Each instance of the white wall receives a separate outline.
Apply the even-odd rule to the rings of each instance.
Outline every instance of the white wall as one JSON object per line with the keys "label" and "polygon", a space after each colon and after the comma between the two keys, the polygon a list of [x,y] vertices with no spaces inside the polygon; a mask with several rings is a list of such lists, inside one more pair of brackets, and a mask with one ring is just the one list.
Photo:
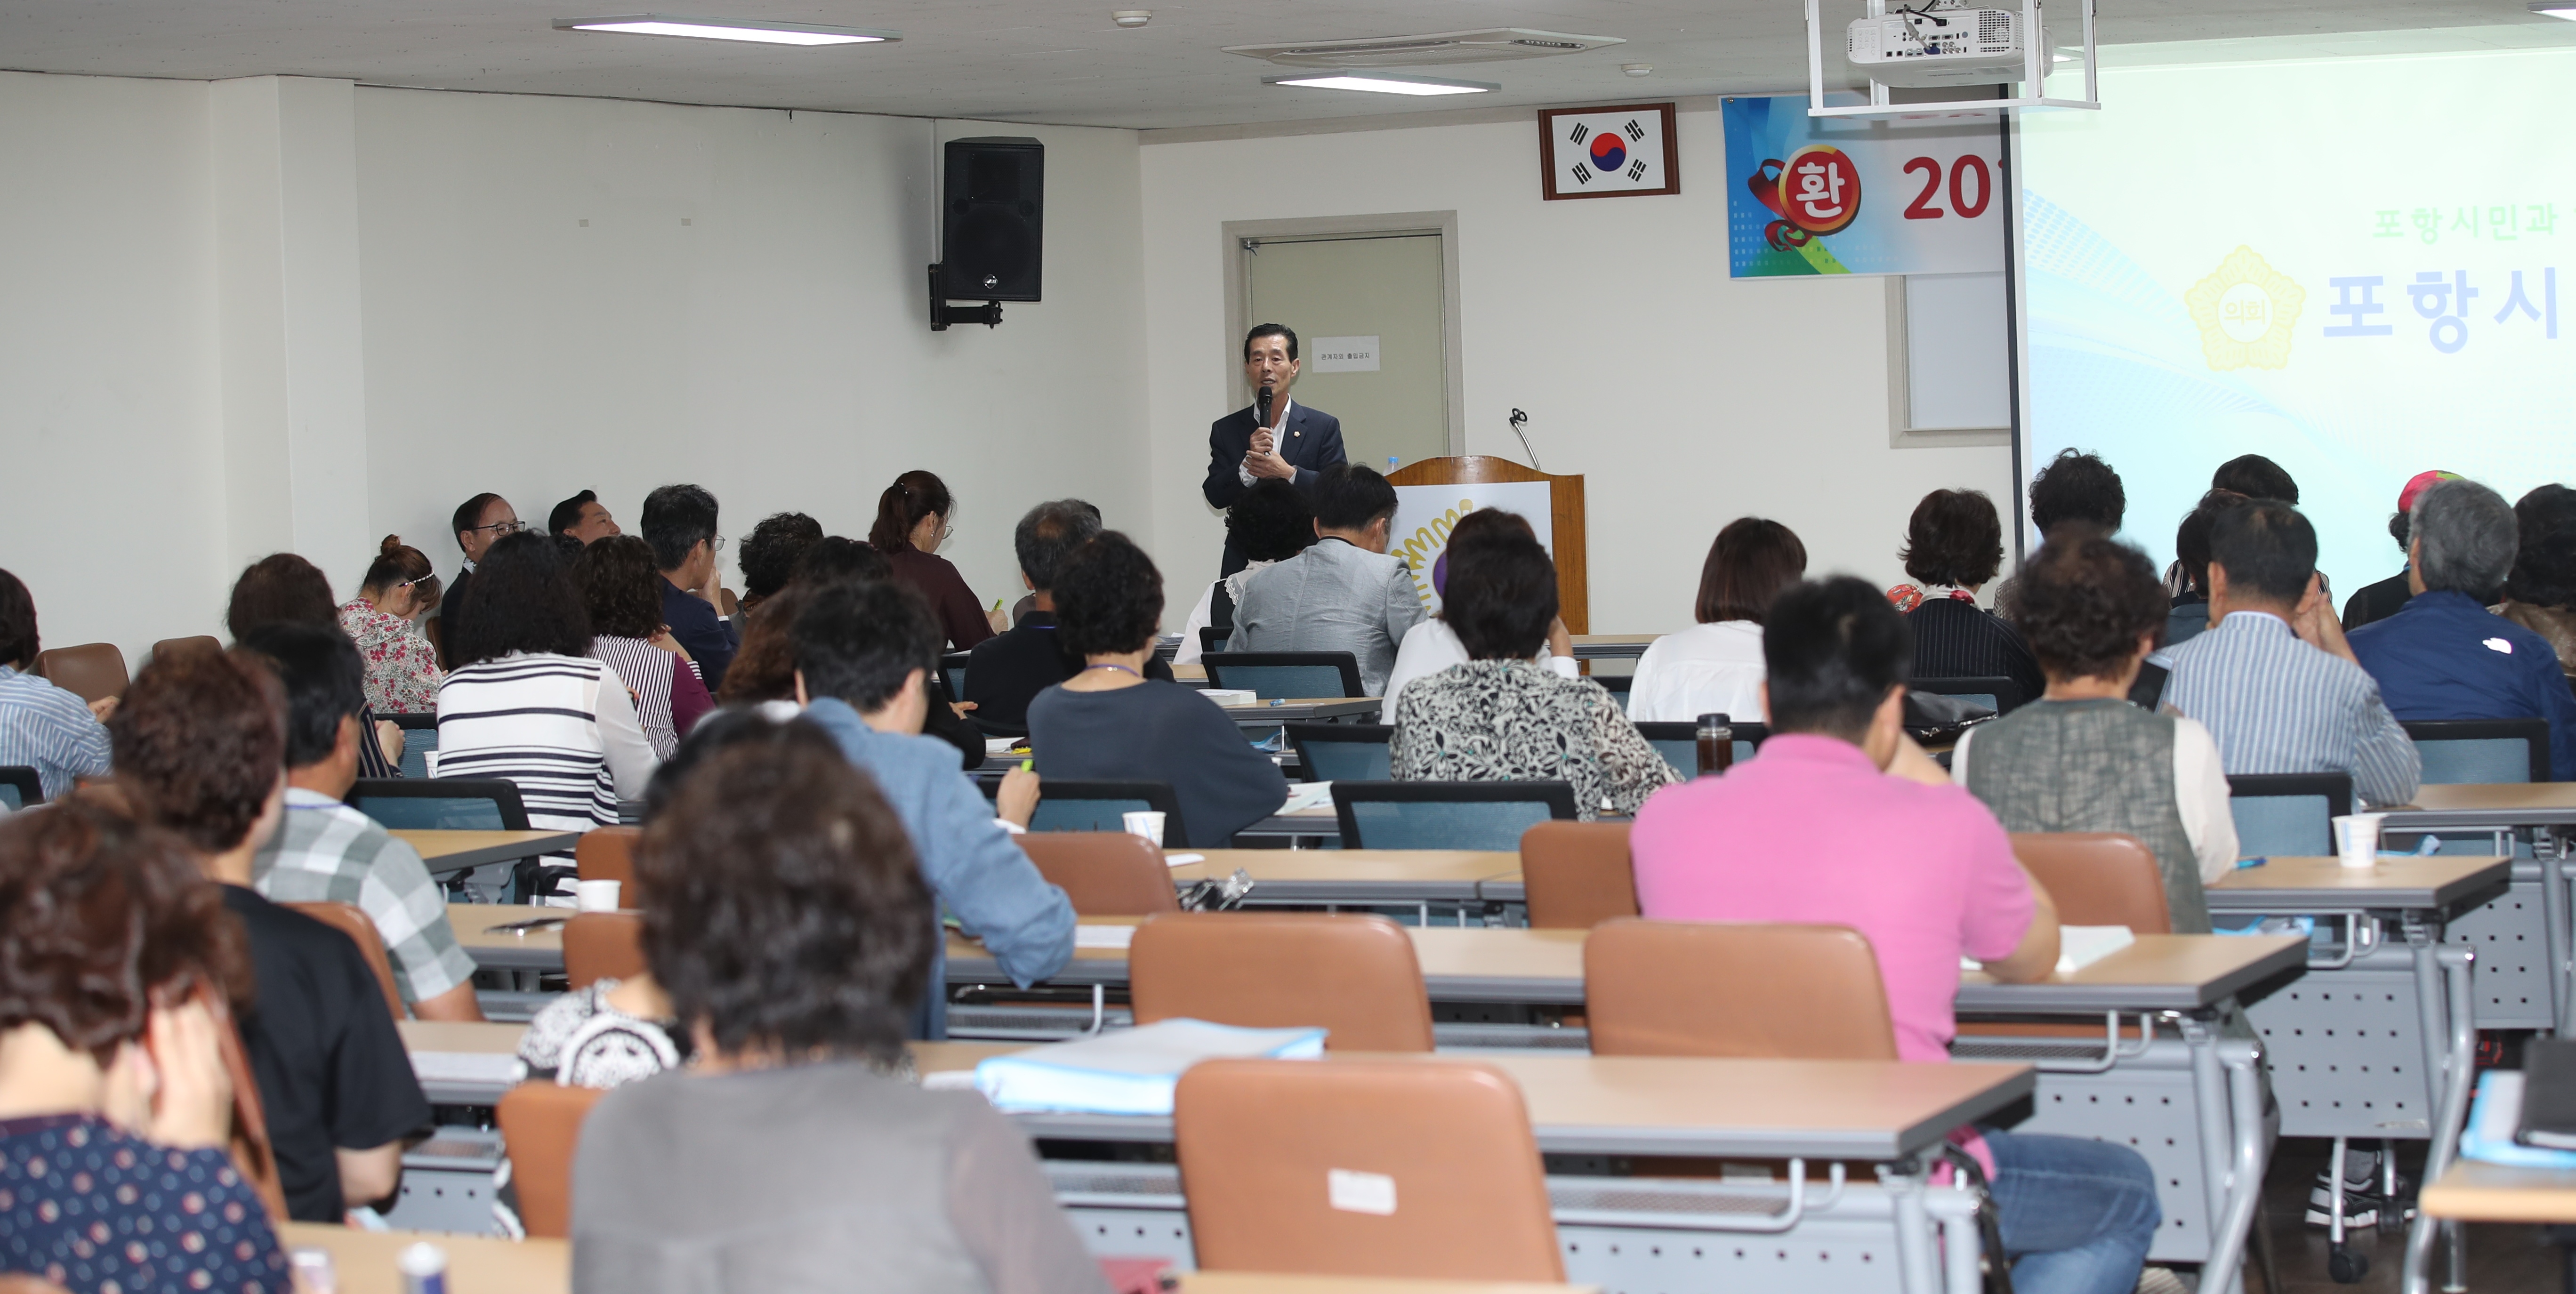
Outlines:
{"label": "white wall", "polygon": [[1112,524],[1151,534],[1144,482],[1131,468],[1145,455],[1137,155],[1133,132],[936,122],[939,138],[1027,133],[1047,142],[1045,302],[1006,306],[1003,326],[927,330],[924,268],[932,259],[934,123],[911,119],[360,88],[357,95],[370,467],[376,532],[402,534],[449,570],[458,556],[445,529],[454,506],[479,490],[499,491],[532,523],[577,489],[592,487],[631,530],[653,485],[696,480],[719,496],[725,533],[738,539],[770,511],[804,510],[832,532],[865,537],[883,487],[907,468],[937,471],[960,499],[949,555],[984,600],[1020,595],[1009,529],[1031,503],[1071,495],[1098,502]]}
{"label": "white wall", "polygon": [[[136,666],[155,639],[220,630],[229,582],[247,560],[290,545],[322,565],[347,597],[381,534],[399,533],[454,570],[448,515],[473,492],[499,490],[532,522],[578,488],[594,488],[631,527],[651,486],[694,479],[718,493],[731,537],[774,509],[807,510],[834,532],[865,536],[881,489],[906,468],[940,472],[961,500],[949,553],[984,599],[1019,596],[1009,527],[1032,502],[1079,495],[1150,541],[1146,488],[1139,177],[1133,132],[379,89],[286,77],[207,83],[0,73],[0,394],[0,561],[34,589],[47,642],[116,641]],[[1047,301],[1007,307],[1003,327],[927,331],[923,271],[932,251],[934,135],[1033,134],[1049,145]]]}
{"label": "white wall", "polygon": [[214,321],[216,308],[207,86],[201,83],[0,73],[0,296],[0,564],[29,584],[48,644],[117,641],[134,661],[158,637],[205,631],[222,610],[226,510]]}
{"label": "white wall", "polygon": [[1221,518],[1199,500],[1209,422],[1244,402],[1226,361],[1237,340],[1225,336],[1223,221],[1457,210],[1468,452],[1524,458],[1504,419],[1520,407],[1545,469],[1586,476],[1592,628],[1597,632],[1667,631],[1688,625],[1700,565],[1717,528],[1738,515],[1761,514],[1790,524],[1809,547],[1812,572],[1847,571],[1886,585],[1903,577],[1894,555],[1913,504],[1931,487],[1974,486],[2011,507],[2007,449],[1889,447],[1884,290],[1878,278],[1733,281],[1727,275],[1722,129],[1713,110],[1680,114],[1681,196],[1542,202],[1530,121],[1207,142],[1147,142],[1142,150],[1156,554],[1177,588],[1213,578],[1222,544]]}

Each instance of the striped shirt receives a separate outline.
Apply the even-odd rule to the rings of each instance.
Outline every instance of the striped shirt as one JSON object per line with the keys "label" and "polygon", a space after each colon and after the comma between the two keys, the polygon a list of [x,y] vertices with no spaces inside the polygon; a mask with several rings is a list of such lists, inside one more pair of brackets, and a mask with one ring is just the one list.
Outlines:
{"label": "striped shirt", "polygon": [[2374,805],[2404,804],[2414,796],[2420,777],[2420,762],[2410,739],[2382,701],[2376,682],[2359,665],[2303,642],[2279,616],[2238,609],[2227,614],[2217,625],[2167,652],[2172,671],[2163,699],[2210,730],[2228,774],[2350,773],[2358,797]]}
{"label": "striped shirt", "polygon": [[660,759],[668,760],[676,749],[678,738],[672,704],[675,673],[680,664],[679,657],[640,639],[602,634],[593,637],[590,656],[607,664],[625,684],[646,737]]}
{"label": "striped shirt", "polygon": [[617,823],[619,798],[640,798],[658,761],[644,736],[627,689],[604,663],[590,658],[514,652],[503,658],[465,665],[448,674],[439,693],[439,772],[442,778],[502,778],[517,784],[533,828],[580,832]]}
{"label": "striped shirt", "polygon": [[2045,690],[2046,678],[2018,630],[1998,616],[1980,609],[1971,601],[1936,596],[1928,598],[1905,616],[1914,641],[1913,678],[1922,679],[2007,677],[2022,687],[2024,701],[2037,699]]}
{"label": "striped shirt", "polygon": [[0,766],[22,766],[36,769],[44,796],[49,802],[72,790],[75,778],[105,776],[112,766],[109,734],[78,695],[55,686],[50,681],[0,665]]}
{"label": "striped shirt", "polygon": [[278,903],[321,901],[351,903],[362,909],[376,926],[407,1004],[435,997],[469,981],[476,964],[458,943],[447,916],[445,896],[414,849],[360,811],[314,791],[288,787],[282,824],[272,841],[253,859],[253,884],[259,893]]}

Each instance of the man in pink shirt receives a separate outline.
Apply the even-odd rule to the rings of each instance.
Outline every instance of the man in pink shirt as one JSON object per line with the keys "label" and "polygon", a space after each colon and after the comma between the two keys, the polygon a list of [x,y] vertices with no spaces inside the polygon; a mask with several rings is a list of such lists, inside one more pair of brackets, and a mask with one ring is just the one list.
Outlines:
{"label": "man in pink shirt", "polygon": [[[1728,773],[1659,791],[1639,812],[1631,838],[1642,915],[1655,920],[1840,924],[1860,930],[1875,949],[1902,1060],[1946,1063],[1960,957],[1974,958],[2000,980],[2029,981],[2053,972],[2060,936],[2053,903],[2014,859],[2007,836],[1988,810],[1963,788],[1912,781],[1885,772],[1905,745],[1901,719],[1912,644],[1904,620],[1877,590],[1854,578],[1839,577],[1786,590],[1765,617],[1765,713],[1773,734],[1756,756]],[[2152,1172],[2133,1150],[2099,1141],[1987,1131],[1983,1137],[2005,1249],[2015,1259],[2014,1284],[2024,1294],[2128,1294],[2161,1220]]]}

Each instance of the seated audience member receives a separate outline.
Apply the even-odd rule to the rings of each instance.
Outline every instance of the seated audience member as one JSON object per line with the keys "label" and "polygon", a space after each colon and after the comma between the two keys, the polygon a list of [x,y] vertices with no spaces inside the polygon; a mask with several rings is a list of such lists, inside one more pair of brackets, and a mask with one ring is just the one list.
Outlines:
{"label": "seated audience member", "polygon": [[[970,655],[963,699],[977,726],[1001,736],[1026,732],[1028,704],[1038,693],[1080,673],[1084,659],[1065,649],[1059,641],[1053,584],[1067,557],[1102,530],[1097,510],[1075,499],[1040,504],[1023,517],[1014,534],[1015,553],[1037,604],[1009,630],[979,643]],[[1149,658],[1144,667],[1148,677],[1172,678],[1168,664]]]}
{"label": "seated audience member", "polygon": [[[2065,448],[2031,479],[2027,496],[2031,526],[2046,541],[2062,524],[2077,523],[2107,535],[2120,531],[2125,517],[2125,489],[2117,471],[2097,455]],[[1994,600],[1997,616],[2017,623],[2017,576],[2005,579],[1997,585]]]}
{"label": "seated audience member", "polygon": [[[333,603],[328,578],[309,561],[293,553],[275,553],[248,566],[238,578],[230,594],[226,618],[227,631],[237,640],[267,624],[286,622],[339,626],[340,613]],[[360,778],[399,778],[404,734],[390,722],[378,719],[371,705],[361,714]]]}
{"label": "seated audience member", "polygon": [[442,647],[441,665],[453,668],[455,661],[452,648],[453,636],[459,627],[457,617],[464,589],[486,550],[499,538],[524,529],[510,504],[499,495],[487,492],[474,495],[456,509],[451,524],[464,559],[457,576],[446,584],[438,615]]}
{"label": "seated audience member", "polygon": [[[1401,643],[1387,681],[1380,723],[1392,725],[1406,684],[1474,659],[1444,614],[1429,617],[1408,631]],[[1447,572],[1455,568],[1464,550],[1504,534],[1535,538],[1527,519],[1495,508],[1482,508],[1460,518],[1449,536],[1445,561],[1434,566],[1435,593],[1445,597]],[[1545,641],[1531,659],[1550,671],[1570,680],[1581,676],[1568,633],[1560,615],[1548,625]]]}
{"label": "seated audience member", "polygon": [[1154,781],[1172,786],[1181,821],[1166,823],[1164,844],[1226,847],[1236,833],[1275,812],[1287,798],[1286,780],[1269,758],[1252,749],[1231,717],[1191,689],[1144,675],[1164,606],[1161,577],[1149,557],[1120,532],[1103,532],[1068,555],[1055,574],[1056,631],[1064,648],[1085,663],[1071,678],[1038,694],[1029,705],[1029,731],[1039,774],[1050,779]]}
{"label": "seated audience member", "polygon": [[1555,567],[1533,535],[1518,527],[1495,526],[1490,533],[1451,546],[1443,616],[1466,650],[1469,660],[1409,683],[1398,700],[1390,751],[1392,775],[1397,780],[1462,781],[1563,781],[1571,784],[1579,818],[1589,821],[1604,811],[1632,815],[1651,793],[1680,779],[1598,682],[1561,676],[1534,661],[1559,607]]}
{"label": "seated audience member", "polygon": [[555,505],[549,514],[548,531],[553,537],[572,540],[577,545],[586,546],[600,539],[620,535],[622,531],[607,508],[598,502],[596,491],[585,489]]}
{"label": "seated audience member", "polygon": [[2389,712],[2401,721],[2545,718],[2550,729],[2551,781],[2576,781],[2576,704],[2551,643],[2539,633],[2488,611],[2513,569],[2519,541],[2517,518],[2499,494],[2472,480],[2435,483],[2417,499],[2410,514],[2409,581],[2415,595],[2394,615],[2353,632],[2349,650],[2375,681]]}
{"label": "seated audience member", "polygon": [[[289,1292],[294,1283],[267,1209],[228,1151],[234,1104],[231,1077],[218,1047],[221,1025],[195,992],[247,989],[251,976],[238,928],[180,840],[89,802],[77,801],[0,823],[0,943],[15,951],[0,960],[0,1271],[28,1274],[65,1290]],[[155,1237],[140,1259],[124,1244],[101,1243],[95,1227],[114,1237]]]}
{"label": "seated audience member", "polygon": [[[488,548],[464,605],[466,618],[451,646],[459,663],[442,685],[439,709],[440,774],[450,778],[501,778],[517,785],[533,828],[580,832],[619,823],[618,800],[640,798],[658,762],[626,686],[604,662],[590,656],[592,624],[555,545],[540,535],[512,535]],[[555,854],[522,886],[524,902],[568,890],[572,859]]]}
{"label": "seated audience member", "polygon": [[1773,599],[1802,580],[1808,556],[1802,542],[1788,527],[1775,521],[1748,517],[1734,520],[1719,532],[1704,563],[1695,606],[1696,627],[1660,637],[1649,645],[1635,668],[1627,713],[1636,722],[1694,722],[1700,714],[1723,713],[1740,722],[1758,722],[1763,677],[1763,620]]}
{"label": "seated audience member", "polygon": [[2341,633],[2315,569],[2317,540],[2310,522],[2286,502],[2256,499],[2219,512],[2211,523],[2209,572],[2211,629],[2165,653],[2171,669],[2162,700],[2209,729],[2228,774],[2348,773],[2361,800],[2374,805],[2403,804],[2414,795],[2421,772],[2417,752]]}
{"label": "seated audience member", "polygon": [[2178,591],[2170,594],[2162,646],[2170,647],[2187,641],[2208,629],[2210,621],[2208,590],[2209,536],[2215,517],[2221,511],[2245,502],[2245,497],[2228,490],[2209,490],[2176,529],[2176,564],[2182,573]]}
{"label": "seated audience member", "polygon": [[925,599],[950,650],[966,651],[991,636],[999,629],[952,563],[935,555],[952,531],[947,521],[954,511],[954,498],[938,476],[922,469],[903,473],[881,495],[878,514],[869,534],[869,543],[891,563],[895,579],[916,590]]}
{"label": "seated audience member", "polygon": [[[2348,633],[2363,626],[2393,616],[2415,595],[2410,583],[2411,566],[2390,577],[2358,589],[2345,603],[2340,626]],[[2402,554],[2410,554],[2411,513],[2417,499],[2431,486],[2442,481],[2463,479],[2456,474],[2437,470],[2416,474],[2402,489],[2397,508],[2388,519],[2387,530]]]}
{"label": "seated audience member", "polygon": [[619,535],[594,541],[570,562],[569,574],[582,595],[593,633],[588,655],[609,665],[628,688],[646,737],[658,759],[669,759],[681,737],[715,705],[688,652],[663,625],[661,590],[667,586],[657,573],[653,551],[643,539]]}
{"label": "seated audience member", "polygon": [[[2541,635],[2551,643],[2564,672],[2576,679],[2576,492],[2562,485],[2547,484],[2530,491],[2515,506],[2519,537],[2517,557],[2505,587],[2500,615]],[[5,642],[0,642],[0,656],[6,656]]]}
{"label": "seated audience member", "polygon": [[905,1078],[905,1020],[911,1005],[936,988],[937,911],[898,813],[849,765],[801,744],[752,744],[716,753],[681,787],[670,811],[649,824],[638,854],[638,881],[653,898],[643,914],[644,957],[700,1052],[694,1066],[611,1091],[585,1121],[573,1173],[572,1286],[579,1294],[739,1287],[996,1290],[997,1294],[1106,1293],[1101,1271],[1057,1206],[1028,1139],[975,1093],[926,1090]]}
{"label": "seated audience member", "polygon": [[777,593],[793,576],[798,559],[825,536],[820,524],[804,513],[781,512],[762,519],[743,542],[737,558],[744,584],[738,613],[747,617],[760,602]]}
{"label": "seated audience member", "polygon": [[[1965,788],[1918,785],[1884,772],[1898,751],[1911,645],[1905,620],[1859,579],[1838,578],[1791,588],[1774,603],[1765,624],[1769,738],[1752,759],[1654,796],[1638,813],[1631,844],[1640,910],[1649,920],[1816,923],[1852,926],[1875,950],[1901,1059],[1947,1062],[1961,957],[1974,958],[2001,982],[2027,982],[2051,975],[2058,955],[2058,920],[2048,896],[2018,864],[2002,826]],[[2154,1176],[2128,1147],[2085,1139],[1988,1131],[1966,1147],[1985,1162],[2015,1288],[2027,1294],[2129,1294],[2161,1221]]]}
{"label": "seated audience member", "polygon": [[[1026,826],[1039,792],[1037,775],[1017,769],[1007,774],[990,802],[958,766],[953,748],[920,734],[933,702],[927,676],[937,665],[939,631],[916,592],[893,581],[834,583],[813,590],[791,626],[797,696],[806,717],[831,735],[851,764],[869,775],[901,821],[924,877],[945,908],[982,939],[1003,972],[1022,988],[1053,975],[1072,955],[1074,913],[1063,890],[1045,881],[1012,837]],[[942,973],[935,967],[915,1022],[915,1036],[936,1039],[946,1032]]]}
{"label": "seated audience member", "polygon": [[1314,488],[1316,542],[1297,555],[1247,579],[1236,602],[1235,631],[1228,648],[1234,652],[1352,652],[1357,659],[1364,695],[1383,696],[1398,644],[1426,616],[1413,574],[1403,558],[1388,555],[1389,532],[1398,501],[1394,489],[1378,472],[1364,466],[1338,464],[1321,473]]}
{"label": "seated audience member", "polygon": [[659,487],[646,496],[640,529],[661,575],[662,624],[695,663],[710,690],[719,687],[739,644],[739,629],[722,610],[719,553],[726,540],[718,531],[718,505],[713,495],[700,486],[683,484]]}
{"label": "seated audience member", "polygon": [[[531,1079],[597,1089],[613,1088],[680,1067],[693,1053],[692,1039],[674,1018],[669,999],[649,970],[626,978],[605,977],[555,998],[534,1015],[516,1050]],[[839,747],[815,725],[778,720],[753,708],[719,712],[697,727],[655,775],[646,797],[644,819],[648,827],[667,809],[696,766],[717,752],[747,746],[804,747],[839,761]],[[505,1156],[495,1170],[494,1215],[507,1234],[524,1239],[510,1161]],[[646,910],[654,903],[653,893],[638,882],[623,900],[628,908]]]}
{"label": "seated audience member", "polygon": [[1313,514],[1304,494],[1286,478],[1261,478],[1248,487],[1226,511],[1225,524],[1228,548],[1245,555],[1243,568],[1214,582],[1204,591],[1184,623],[1175,664],[1199,663],[1204,653],[1200,630],[1213,627],[1224,637],[1233,633],[1235,609],[1245,584],[1256,573],[1300,553],[1314,541]]}
{"label": "seated audience member", "polygon": [[265,670],[232,654],[201,647],[156,655],[136,678],[112,722],[117,784],[145,820],[176,833],[222,889],[222,903],[247,930],[255,991],[252,1008],[238,1022],[258,1088],[290,1217],[298,1221],[339,1223],[347,1210],[390,1198],[398,1185],[403,1137],[429,1126],[431,1114],[373,972],[347,934],[263,898],[251,888],[254,857],[278,827],[285,787],[279,686]]}
{"label": "seated audience member", "polygon": [[1963,733],[1953,752],[1952,777],[1983,802],[2009,832],[2124,832],[2148,846],[2158,862],[2175,933],[2208,933],[2210,926],[2203,887],[2231,873],[2238,853],[2228,787],[2215,742],[2198,721],[2144,710],[2126,700],[2167,609],[2154,566],[2139,550],[2090,532],[2061,531],[2022,567],[2020,623],[2049,680],[2039,701]]}
{"label": "seated audience member", "polygon": [[365,702],[375,713],[434,713],[437,689],[443,675],[433,647],[417,628],[417,619],[436,605],[440,585],[425,554],[388,535],[363,579],[358,596],[337,609],[338,626],[356,645],[365,664]]}
{"label": "seated audience member", "polygon": [[[1032,589],[1011,605],[1007,622],[1012,628],[1022,624],[1030,613],[1037,610],[1038,596]],[[1082,499],[1066,499],[1065,503],[1084,512],[1094,524],[1095,530],[1106,522],[1103,514],[1098,506]],[[1002,622],[996,621],[996,632],[1003,632]]]}
{"label": "seated audience member", "polygon": [[276,902],[328,901],[353,904],[365,912],[381,936],[402,999],[422,1020],[482,1020],[471,981],[476,963],[460,946],[447,917],[445,896],[416,850],[343,800],[356,778],[362,671],[354,647],[343,637],[319,626],[281,622],[254,631],[241,645],[276,673],[287,697],[284,734],[287,777],[282,824],[251,864],[257,892]]}
{"label": "seated audience member", "polygon": [[[882,555],[862,542],[835,536],[820,541],[798,563],[795,576],[755,614],[745,616],[743,645],[720,699],[724,704],[778,703],[792,713],[795,705],[794,662],[791,633],[793,623],[812,591],[838,582],[883,582],[891,579],[891,569]],[[980,769],[988,757],[984,734],[960,712],[973,707],[934,703],[926,709],[922,733],[957,747],[963,771]],[[934,681],[934,693],[945,689]]]}
{"label": "seated audience member", "polygon": [[2001,524],[1991,501],[1980,491],[1943,489],[1925,495],[1911,516],[1906,547],[1899,554],[1908,574],[1924,583],[1921,591],[1903,585],[1890,596],[1905,612],[1914,643],[1913,679],[2007,677],[2019,685],[2025,698],[2037,696],[2045,687],[2045,678],[2021,635],[2007,622],[1977,607],[1976,592],[1995,577],[2003,557]]}
{"label": "seated audience member", "polygon": [[32,767],[37,771],[43,796],[50,802],[73,790],[75,779],[104,777],[111,769],[111,744],[101,719],[115,710],[116,698],[90,702],[30,672],[41,647],[36,610],[28,588],[7,570],[0,570],[0,766]]}
{"label": "seated audience member", "polygon": [[[2299,490],[2294,480],[2273,461],[2258,454],[2247,454],[2223,463],[2213,473],[2210,490],[2202,499],[2204,507],[2221,492],[2238,498],[2273,499],[2296,506],[2299,500]],[[2184,563],[2179,559],[2165,571],[2165,585],[2169,595],[2178,597],[2187,591]],[[2200,591],[2205,603],[2207,591],[2205,585]]]}

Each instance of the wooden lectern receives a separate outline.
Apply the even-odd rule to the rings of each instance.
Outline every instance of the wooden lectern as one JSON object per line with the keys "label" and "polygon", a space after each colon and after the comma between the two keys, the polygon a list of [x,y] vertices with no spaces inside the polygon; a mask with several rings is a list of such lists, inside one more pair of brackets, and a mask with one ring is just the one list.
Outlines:
{"label": "wooden lectern", "polygon": [[1417,460],[1386,477],[1396,486],[1476,484],[1502,482],[1546,482],[1550,488],[1552,515],[1551,547],[1557,571],[1560,596],[1560,614],[1572,635],[1589,633],[1584,478],[1579,475],[1550,475],[1498,456],[1461,456]]}

